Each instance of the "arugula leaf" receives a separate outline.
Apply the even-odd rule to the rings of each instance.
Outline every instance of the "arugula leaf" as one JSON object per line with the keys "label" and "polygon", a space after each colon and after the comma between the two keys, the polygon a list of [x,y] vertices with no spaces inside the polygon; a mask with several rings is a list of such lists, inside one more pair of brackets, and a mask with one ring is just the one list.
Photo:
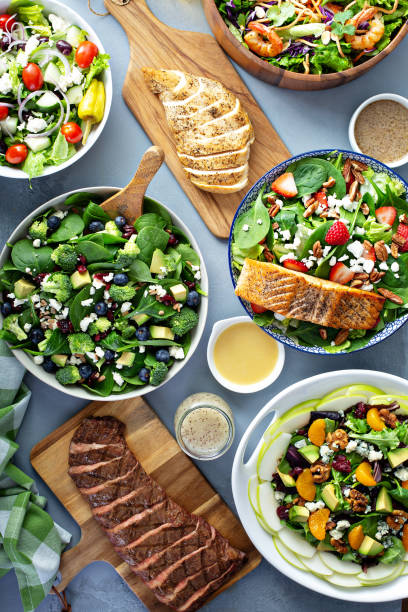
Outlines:
{"label": "arugula leaf", "polygon": [[396,449],[399,445],[400,441],[397,434],[395,430],[384,429],[381,431],[372,431],[368,433],[364,434],[360,434],[354,433],[350,434],[350,437],[360,439],[372,444],[376,445],[382,452],[386,452],[390,450]]}

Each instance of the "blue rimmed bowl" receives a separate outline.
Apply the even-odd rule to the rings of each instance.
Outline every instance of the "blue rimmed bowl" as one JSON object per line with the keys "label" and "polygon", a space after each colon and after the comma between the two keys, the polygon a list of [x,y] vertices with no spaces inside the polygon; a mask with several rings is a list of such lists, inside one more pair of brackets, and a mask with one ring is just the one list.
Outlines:
{"label": "blue rimmed bowl", "polygon": [[[238,217],[249,209],[263,187],[270,184],[287,169],[290,164],[309,157],[320,157],[331,154],[335,155],[342,153],[344,157],[365,163],[376,172],[386,173],[391,177],[402,182],[408,195],[408,184],[400,175],[384,164],[375,159],[360,153],[341,149],[326,149],[307,152],[294,156],[274,167],[259,179],[248,192],[242,201],[235,214],[231,227],[228,246],[229,268],[234,290],[240,273],[232,265],[233,258],[231,248],[235,224]],[[316,346],[307,346],[298,344],[294,338],[289,337],[280,329],[272,324],[261,328],[267,333],[278,341],[303,352],[327,355],[332,355],[322,347]],[[358,348],[353,351],[341,351],[334,353],[336,355],[353,352],[371,347],[389,337],[404,325],[408,319],[408,313],[387,324],[384,328],[371,337],[365,346]],[[254,313],[249,302],[238,298],[248,315],[253,319]]]}

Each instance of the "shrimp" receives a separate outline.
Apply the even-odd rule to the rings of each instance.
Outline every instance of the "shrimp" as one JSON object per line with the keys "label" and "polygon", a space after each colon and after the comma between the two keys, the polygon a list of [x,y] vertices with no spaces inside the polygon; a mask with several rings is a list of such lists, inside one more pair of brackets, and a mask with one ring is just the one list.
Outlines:
{"label": "shrimp", "polygon": [[355,26],[357,31],[359,24],[365,21],[369,22],[368,30],[364,34],[345,35],[346,42],[351,44],[351,47],[356,50],[372,49],[380,40],[384,34],[384,24],[380,17],[380,16],[376,7],[368,7],[370,8],[363,9],[351,19],[347,21],[347,23]]}
{"label": "shrimp", "polygon": [[251,30],[244,37],[244,39],[251,51],[262,57],[274,57],[283,51],[283,41],[273,29],[269,28],[263,24],[258,22],[250,22],[247,27]]}

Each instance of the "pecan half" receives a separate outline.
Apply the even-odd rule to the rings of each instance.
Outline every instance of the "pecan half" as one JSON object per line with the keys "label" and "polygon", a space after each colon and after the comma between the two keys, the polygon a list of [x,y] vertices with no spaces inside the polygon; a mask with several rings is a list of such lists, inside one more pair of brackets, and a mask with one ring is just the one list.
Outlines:
{"label": "pecan half", "polygon": [[402,510],[393,510],[391,515],[386,517],[386,521],[388,525],[391,529],[397,530],[397,531],[401,529],[406,522],[408,518],[408,513]]}
{"label": "pecan half", "polygon": [[331,546],[333,546],[338,553],[341,554],[346,554],[348,550],[346,543],[342,540],[336,540],[335,538],[331,538],[330,541]]}
{"label": "pecan half", "polygon": [[349,441],[347,432],[341,428],[337,428],[334,432],[328,432],[326,437],[326,441],[331,450],[336,450],[340,449],[344,450],[346,448]]}
{"label": "pecan half", "polygon": [[366,496],[362,493],[356,489],[351,489],[349,496],[349,501],[352,511],[357,512],[364,512],[368,504],[368,500]]}
{"label": "pecan half", "polygon": [[376,283],[382,279],[385,274],[385,272],[383,271],[379,271],[375,269],[374,268],[370,274],[370,275],[369,279],[371,283]]}
{"label": "pecan half", "polygon": [[272,205],[276,204],[276,198],[272,195],[268,195],[267,198],[268,203]]}
{"label": "pecan half", "polygon": [[344,343],[347,339],[349,335],[349,330],[341,329],[343,330],[340,330],[334,339],[334,342],[336,346],[338,346]]}
{"label": "pecan half", "polygon": [[363,202],[360,207],[360,211],[361,211],[363,215],[367,216],[369,214],[370,210],[368,205],[366,204],[368,203]]}
{"label": "pecan half", "polygon": [[365,281],[369,279],[369,275],[367,273],[363,272],[359,272],[355,274],[354,279]]}
{"label": "pecan half", "polygon": [[268,213],[270,218],[274,218],[279,212],[280,211],[280,207],[279,205],[275,203],[276,204],[272,204],[270,208],[268,209]]}
{"label": "pecan half", "polygon": [[326,531],[329,531],[335,528],[336,527],[336,523],[334,521],[330,520],[326,523]]}
{"label": "pecan half", "polygon": [[343,176],[343,177],[346,183],[347,183],[350,181],[351,177],[351,161],[349,158],[345,161],[342,172]]}
{"label": "pecan half", "polygon": [[392,243],[396,244],[399,248],[400,247],[404,246],[406,240],[405,239],[401,234],[397,233],[394,233],[392,237]]}
{"label": "pecan half", "polygon": [[311,216],[317,209],[319,205],[320,204],[316,201],[315,201],[311,204],[310,204],[303,214],[304,218],[307,218]]}
{"label": "pecan half", "polygon": [[399,296],[395,294],[387,289],[383,288],[379,288],[378,291],[382,296],[394,303],[399,305],[403,304],[403,299]]}
{"label": "pecan half", "polygon": [[363,176],[358,168],[353,167],[353,163],[352,166],[352,173],[354,177],[358,182],[361,185],[365,183],[365,180]]}
{"label": "pecan half", "polygon": [[395,259],[398,258],[399,254],[399,249],[397,244],[393,243],[391,245],[391,254]]}
{"label": "pecan half", "polygon": [[366,251],[370,251],[372,247],[372,245],[370,241],[366,240],[363,241],[363,246]]}
{"label": "pecan half", "polygon": [[359,186],[359,184],[357,180],[353,181],[350,187],[349,192],[350,201],[354,201],[356,199]]}
{"label": "pecan half", "polygon": [[388,253],[387,249],[383,240],[379,241],[377,241],[374,245],[375,252],[376,256],[377,259],[381,261],[387,261],[388,257]]}
{"label": "pecan half", "polygon": [[395,413],[391,412],[387,408],[383,408],[379,410],[379,415],[380,417],[384,422],[387,426],[393,429],[396,428],[397,424],[397,417]]}
{"label": "pecan half", "polygon": [[319,461],[318,461],[311,465],[310,470],[313,476],[313,481],[317,483],[321,483],[326,481],[330,478],[331,468],[330,464],[325,464]]}
{"label": "pecan half", "polygon": [[327,340],[328,334],[327,335],[327,330],[324,328],[320,328],[319,331],[320,336],[323,340]]}
{"label": "pecan half", "polygon": [[318,258],[318,259],[322,257],[323,253],[323,249],[322,249],[320,241],[316,241],[312,247],[313,255]]}
{"label": "pecan half", "polygon": [[336,180],[332,177],[330,176],[328,180],[323,183],[323,188],[329,188],[333,187],[336,183]]}
{"label": "pecan half", "polygon": [[266,260],[266,261],[270,262],[274,261],[274,255],[266,245],[265,243],[264,247],[263,254]]}
{"label": "pecan half", "polygon": [[355,169],[358,169],[362,171],[366,171],[368,168],[368,166],[364,163],[360,161],[356,160],[352,160],[351,162],[351,166]]}
{"label": "pecan half", "polygon": [[313,196],[307,200],[306,201],[304,204],[305,208],[309,207],[309,206],[315,202],[316,202],[316,198],[314,198]]}
{"label": "pecan half", "polygon": [[362,287],[364,283],[363,284],[363,280],[359,279],[353,279],[350,284],[350,287],[355,288],[357,289]]}
{"label": "pecan half", "polygon": [[279,223],[275,222],[272,225],[272,229],[275,230],[279,229]]}
{"label": "pecan half", "polygon": [[333,218],[338,219],[340,218],[340,214],[336,211],[334,209],[330,209],[327,213],[327,218]]}

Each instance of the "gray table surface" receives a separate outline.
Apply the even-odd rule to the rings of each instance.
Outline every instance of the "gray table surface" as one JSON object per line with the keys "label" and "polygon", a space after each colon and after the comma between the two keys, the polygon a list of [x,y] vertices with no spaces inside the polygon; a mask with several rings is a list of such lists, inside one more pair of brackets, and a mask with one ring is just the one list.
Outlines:
{"label": "gray table surface", "polygon": [[[287,349],[285,367],[281,376],[272,387],[249,397],[226,391],[211,377],[206,360],[206,345],[213,323],[222,318],[242,314],[242,308],[232,292],[227,263],[226,243],[217,239],[209,232],[168,169],[163,167],[149,188],[149,194],[166,202],[195,231],[205,258],[210,278],[209,316],[201,345],[184,370],[166,386],[147,396],[148,401],[172,432],[175,407],[189,394],[200,391],[218,392],[231,404],[236,422],[236,438],[232,449],[219,461],[201,463],[199,467],[227,503],[233,508],[230,475],[236,445],[249,423],[272,395],[296,381],[321,372],[356,367],[389,372],[401,376],[406,376],[408,325],[379,346],[353,355],[322,357]],[[128,61],[128,42],[120,26],[112,17],[97,17],[88,12],[85,0],[70,0],[69,4],[90,22],[99,34],[112,58],[114,93],[113,105],[106,128],[93,150],[72,167],[49,178],[35,180],[31,191],[25,181],[0,180],[0,236],[2,245],[16,225],[34,208],[55,196],[72,189],[98,185],[125,185],[131,177],[143,152],[150,145],[149,140],[122,100],[121,91]],[[383,92],[392,92],[408,96],[406,77],[408,38],[390,56],[360,79],[340,88],[319,92],[296,92],[276,88],[256,79],[238,67],[240,74],[292,153],[322,148],[349,148],[347,133],[349,117],[356,106],[368,96]],[[398,601],[367,606],[327,598],[295,584],[264,561],[256,570],[206,606],[207,612],[260,611],[266,610],[288,612],[296,607],[304,612],[330,608],[334,612],[396,612],[401,608]],[[87,567],[69,585],[67,593],[73,612],[120,612],[146,609],[108,563],[98,562]],[[26,381],[34,394],[18,437],[21,446],[15,462],[30,475],[36,476],[28,460],[31,447],[82,408],[86,404],[50,388],[29,374]],[[205,32],[209,31],[199,0],[148,0],[149,7],[163,22],[178,28]],[[41,494],[48,496],[48,511],[58,523],[73,533],[73,544],[79,540],[80,530],[75,522],[37,475],[36,480]],[[18,612],[22,610],[15,577],[11,572],[0,580],[1,612]],[[41,612],[56,612],[60,607],[55,597],[49,596],[37,609]],[[101,0],[93,0],[93,7],[103,11]],[[400,173],[408,180],[408,167]],[[396,600],[404,594],[395,592]]]}

